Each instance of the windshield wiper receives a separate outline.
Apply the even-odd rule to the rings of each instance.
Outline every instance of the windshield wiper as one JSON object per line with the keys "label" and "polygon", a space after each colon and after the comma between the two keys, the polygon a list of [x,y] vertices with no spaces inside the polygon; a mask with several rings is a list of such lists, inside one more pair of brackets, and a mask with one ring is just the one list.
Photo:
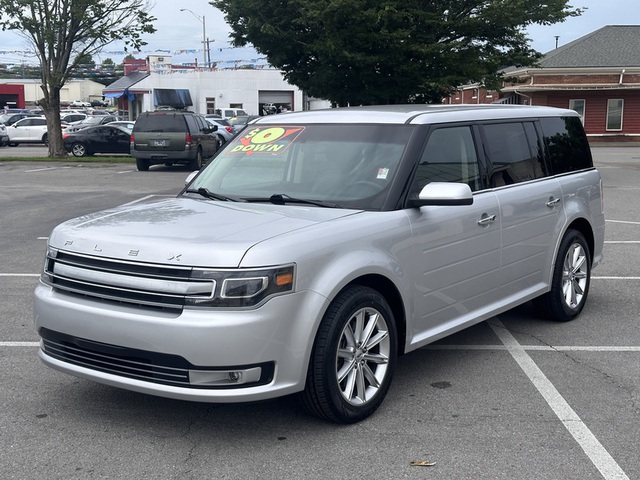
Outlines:
{"label": "windshield wiper", "polygon": [[276,205],[284,205],[288,203],[294,203],[314,205],[316,206],[328,208],[339,208],[338,204],[317,200],[304,199],[292,197],[286,194],[274,194],[269,197],[249,198],[243,199],[248,202],[268,202],[272,203]]}
{"label": "windshield wiper", "polygon": [[193,189],[189,189],[184,193],[196,193],[206,198],[223,201],[227,201],[238,202],[243,200],[236,198],[230,197],[215,193],[204,187],[201,187],[195,190]]}

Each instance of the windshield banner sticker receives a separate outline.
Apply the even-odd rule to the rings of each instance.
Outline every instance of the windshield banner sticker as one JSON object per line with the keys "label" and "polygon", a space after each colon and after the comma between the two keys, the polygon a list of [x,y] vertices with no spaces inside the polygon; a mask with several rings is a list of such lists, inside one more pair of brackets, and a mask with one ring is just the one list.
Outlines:
{"label": "windshield banner sticker", "polygon": [[233,153],[250,155],[254,153],[262,153],[281,154],[297,139],[304,129],[304,127],[266,127],[262,128],[256,128],[234,142],[238,143],[230,149],[228,153]]}

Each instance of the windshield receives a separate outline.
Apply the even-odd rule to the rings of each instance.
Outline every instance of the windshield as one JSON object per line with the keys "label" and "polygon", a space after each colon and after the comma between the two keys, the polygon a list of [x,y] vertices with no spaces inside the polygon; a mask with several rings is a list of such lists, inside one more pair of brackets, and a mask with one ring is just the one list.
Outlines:
{"label": "windshield", "polygon": [[342,124],[338,125],[256,125],[231,141],[195,180],[188,188],[193,191],[203,188],[216,194],[248,201],[273,201],[274,197],[284,203],[308,200],[344,207],[370,210],[382,208],[413,127],[406,125],[362,125]]}

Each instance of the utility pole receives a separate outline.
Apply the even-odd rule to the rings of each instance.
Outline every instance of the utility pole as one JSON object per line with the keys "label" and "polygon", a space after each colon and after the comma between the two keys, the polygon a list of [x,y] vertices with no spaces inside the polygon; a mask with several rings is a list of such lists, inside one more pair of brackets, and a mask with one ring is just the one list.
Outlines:
{"label": "utility pole", "polygon": [[[203,63],[206,67],[208,65],[207,61],[208,45],[206,36],[205,15],[200,16],[191,10],[187,8],[181,8],[180,12],[187,11],[190,13],[202,23],[202,33],[203,55]],[[209,60],[210,62],[210,57]]]}

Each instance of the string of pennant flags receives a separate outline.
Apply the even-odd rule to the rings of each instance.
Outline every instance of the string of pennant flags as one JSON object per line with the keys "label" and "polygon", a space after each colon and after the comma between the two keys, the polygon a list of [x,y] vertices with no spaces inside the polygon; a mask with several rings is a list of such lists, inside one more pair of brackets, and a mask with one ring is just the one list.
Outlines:
{"label": "string of pennant flags", "polygon": [[[213,56],[210,63],[218,68],[236,68],[239,66],[253,66],[257,68],[269,68],[266,57],[238,58],[214,58],[215,53],[228,53],[234,50],[239,51],[234,47],[225,47],[223,48],[212,48],[209,53]],[[200,49],[185,49],[169,50],[165,49],[149,50],[137,52],[132,55],[169,55],[173,56],[188,55],[201,55],[207,52],[202,48]],[[0,57],[4,56],[21,57],[24,59],[36,59],[36,54],[34,50],[14,49],[0,49]],[[99,52],[101,57],[108,56],[126,56],[132,53],[122,50],[103,50]],[[0,63],[7,65],[21,65],[25,62],[4,62],[0,59]],[[177,62],[185,66],[191,63]]]}

